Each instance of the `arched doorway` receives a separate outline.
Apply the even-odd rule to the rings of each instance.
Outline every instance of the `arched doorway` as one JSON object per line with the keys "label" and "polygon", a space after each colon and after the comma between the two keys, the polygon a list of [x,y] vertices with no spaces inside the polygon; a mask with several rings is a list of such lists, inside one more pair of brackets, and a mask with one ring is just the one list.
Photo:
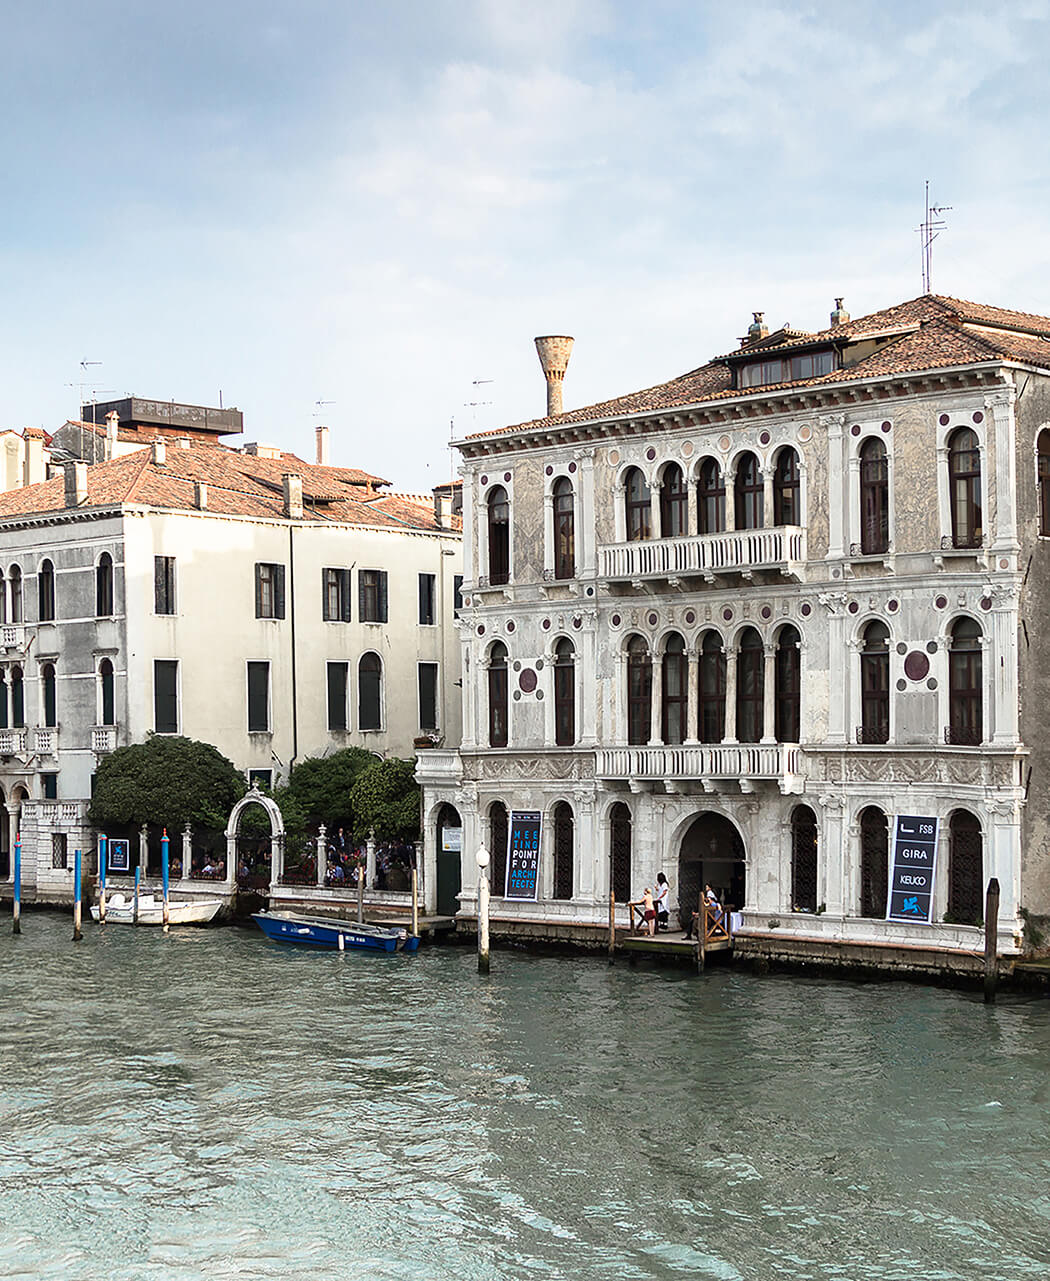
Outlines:
{"label": "arched doorway", "polygon": [[238,840],[241,817],[245,810],[252,806],[259,806],[265,811],[270,823],[271,889],[280,884],[284,871],[284,852],[285,830],[282,816],[276,802],[253,786],[234,806],[230,814],[225,832],[226,848],[225,867],[221,869],[228,884],[234,884],[238,869]]}
{"label": "arched doorway", "polygon": [[678,867],[679,918],[684,929],[688,927],[705,884],[710,884],[720,899],[734,911],[744,906],[746,889],[744,844],[739,832],[727,817],[707,811],[696,818],[685,833],[680,847]]}
{"label": "arched doorway", "polygon": [[437,826],[437,884],[436,903],[438,915],[454,916],[459,908],[458,896],[461,888],[462,820],[457,810],[447,803],[442,805],[438,813]]}

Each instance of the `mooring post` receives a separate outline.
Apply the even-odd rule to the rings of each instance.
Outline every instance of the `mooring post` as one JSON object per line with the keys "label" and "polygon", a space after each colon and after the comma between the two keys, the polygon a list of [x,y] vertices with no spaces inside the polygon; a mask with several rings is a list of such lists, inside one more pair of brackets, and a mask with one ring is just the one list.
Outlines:
{"label": "mooring post", "polygon": [[994,1003],[998,979],[997,937],[997,923],[1000,894],[1000,887],[997,878],[992,877],[987,885],[984,924],[985,936],[984,977],[984,1003]]}
{"label": "mooring post", "polygon": [[419,932],[418,877],[417,865],[413,863],[411,874],[412,914],[412,936],[418,936]]}
{"label": "mooring post", "polygon": [[163,932],[169,932],[169,839],[165,827],[162,831],[161,851],[162,855],[162,918]]}
{"label": "mooring post", "polygon": [[21,844],[20,833],[16,833],[14,857],[13,913],[13,933],[17,935],[21,933],[20,918],[21,863]]}
{"label": "mooring post", "polygon": [[487,975],[490,971],[489,908],[489,884],[487,871],[490,861],[489,851],[482,844],[476,852],[476,860],[479,871],[478,890],[478,974]]}
{"label": "mooring post", "polygon": [[357,924],[363,924],[363,908],[364,888],[365,868],[362,864],[357,870]]}
{"label": "mooring post", "polygon": [[99,923],[104,925],[106,920],[106,868],[108,843],[105,834],[100,834],[98,844],[98,870],[99,892]]}
{"label": "mooring post", "polygon": [[80,941],[82,937],[82,898],[81,894],[82,872],[82,853],[78,847],[75,851],[74,868],[73,942]]}
{"label": "mooring post", "polygon": [[135,870],[134,879],[133,910],[133,925],[139,925],[139,898],[141,875],[141,866],[136,866]]}
{"label": "mooring post", "polygon": [[345,937],[341,930],[337,936],[337,947],[340,952],[345,952]]}
{"label": "mooring post", "polygon": [[614,964],[615,942],[615,893],[611,889],[609,897],[609,926],[608,949],[608,964]]}

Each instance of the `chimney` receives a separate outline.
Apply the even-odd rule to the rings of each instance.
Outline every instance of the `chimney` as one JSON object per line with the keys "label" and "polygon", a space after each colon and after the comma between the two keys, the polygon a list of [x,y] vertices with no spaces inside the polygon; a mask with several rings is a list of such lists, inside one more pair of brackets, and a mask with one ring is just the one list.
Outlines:
{"label": "chimney", "polygon": [[329,429],[325,426],[318,425],[316,429],[316,464],[320,466],[329,466]]}
{"label": "chimney", "polygon": [[195,508],[203,511],[207,509],[208,503],[208,488],[206,483],[198,480],[194,485],[194,504]]}
{"label": "chimney", "polygon": [[830,318],[830,323],[831,327],[836,327],[849,321],[850,317],[849,313],[843,307],[843,298],[839,297],[835,299],[835,308],[832,312]]}
{"label": "chimney", "polygon": [[161,467],[165,466],[166,460],[166,445],[163,439],[155,439],[151,445],[151,460],[156,466]]}
{"label": "chimney", "polygon": [[562,384],[575,339],[569,336],[542,336],[534,340],[547,385],[547,416],[554,416],[563,413],[562,392]]}
{"label": "chimney", "polygon": [[118,434],[119,414],[115,411],[110,411],[106,416],[106,433],[104,453],[105,460],[109,460],[115,457]]}
{"label": "chimney", "polygon": [[24,434],[25,450],[23,469],[24,473],[23,481],[26,486],[42,482],[46,479],[45,473],[44,444],[42,436],[28,428]]}
{"label": "chimney", "polygon": [[768,336],[769,331],[764,321],[764,312],[757,311],[753,313],[753,322],[748,329],[748,345],[753,344],[758,342]]}
{"label": "chimney", "polygon": [[76,507],[84,504],[87,499],[87,464],[79,461],[65,464],[64,471],[65,505],[68,508]]}
{"label": "chimney", "polygon": [[434,512],[435,522],[441,529],[450,529],[452,525],[452,501],[451,497],[434,492]]}
{"label": "chimney", "polygon": [[283,514],[290,519],[300,519],[303,515],[302,482],[301,476],[293,474],[284,474],[282,478],[283,484]]}

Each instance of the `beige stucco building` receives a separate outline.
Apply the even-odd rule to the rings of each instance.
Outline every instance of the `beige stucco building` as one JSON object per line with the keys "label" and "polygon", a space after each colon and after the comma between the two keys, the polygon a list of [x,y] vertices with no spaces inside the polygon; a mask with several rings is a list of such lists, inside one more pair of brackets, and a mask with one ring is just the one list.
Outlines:
{"label": "beige stucco building", "polygon": [[[473,912],[479,844],[493,849],[494,926],[541,934],[606,928],[610,890],[622,905],[665,871],[684,920],[706,881],[741,915],[742,929],[793,944],[916,944],[961,952],[980,947],[985,886],[993,875],[1000,883],[999,939],[1006,952],[1022,946],[1023,913],[1050,914],[1049,802],[1041,713],[1050,692],[1050,654],[1039,630],[1050,582],[1050,319],[929,295],[853,320],[837,302],[828,329],[768,331],[759,313],[739,347],[670,382],[584,409],[562,412],[557,394],[547,418],[460,440],[464,488],[463,739],[461,751],[432,753],[418,767],[427,792],[427,858],[438,869],[444,829],[462,827],[461,910]],[[929,922],[885,920],[895,815],[932,816],[940,824]],[[501,901],[508,810],[540,811],[543,822],[538,902]]]}

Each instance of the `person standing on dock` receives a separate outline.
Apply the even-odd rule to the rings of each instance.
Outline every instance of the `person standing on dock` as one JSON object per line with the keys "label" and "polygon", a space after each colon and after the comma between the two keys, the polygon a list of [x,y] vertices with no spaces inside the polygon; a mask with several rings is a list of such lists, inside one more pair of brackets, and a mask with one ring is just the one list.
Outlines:
{"label": "person standing on dock", "polygon": [[646,887],[643,892],[642,900],[632,901],[629,906],[642,908],[642,917],[645,927],[643,931],[651,936],[655,934],[656,916],[653,897],[650,888]]}
{"label": "person standing on dock", "polygon": [[669,919],[669,885],[665,875],[662,871],[657,874],[657,884],[655,897],[656,923],[656,928],[661,931],[667,931]]}

